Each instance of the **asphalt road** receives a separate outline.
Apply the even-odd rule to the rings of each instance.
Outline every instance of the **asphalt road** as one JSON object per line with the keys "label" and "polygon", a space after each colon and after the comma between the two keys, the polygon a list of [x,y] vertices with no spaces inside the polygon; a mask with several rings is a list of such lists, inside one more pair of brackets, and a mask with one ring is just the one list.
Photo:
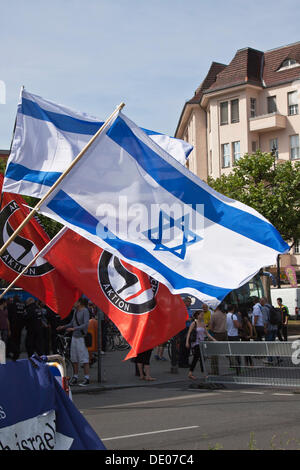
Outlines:
{"label": "asphalt road", "polygon": [[289,389],[279,390],[264,388],[231,388],[213,391],[194,389],[178,384],[171,385],[112,390],[95,394],[74,394],[73,401],[102,440],[108,450],[188,450],[192,451],[216,449],[232,450],[300,450],[300,430],[299,407],[300,395]]}

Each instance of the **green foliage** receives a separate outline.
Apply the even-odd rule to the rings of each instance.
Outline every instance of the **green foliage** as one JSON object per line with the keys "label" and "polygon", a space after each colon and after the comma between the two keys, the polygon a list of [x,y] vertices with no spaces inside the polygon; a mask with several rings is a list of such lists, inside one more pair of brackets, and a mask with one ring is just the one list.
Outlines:
{"label": "green foliage", "polygon": [[[53,220],[41,214],[37,213],[37,216],[41,224],[45,231],[51,239],[60,231],[63,226],[60,223]],[[39,200],[35,198],[28,196],[23,196],[24,199],[30,207],[34,208],[38,202]]]}
{"label": "green foliage", "polygon": [[274,157],[269,153],[263,153],[258,151],[254,154],[245,154],[236,164],[232,172],[228,175],[223,175],[218,179],[209,178],[208,183],[212,188],[230,198],[235,199],[253,208],[259,212],[275,226],[285,240],[289,241],[293,241],[300,238],[300,161],[292,161],[277,162],[274,166]]}

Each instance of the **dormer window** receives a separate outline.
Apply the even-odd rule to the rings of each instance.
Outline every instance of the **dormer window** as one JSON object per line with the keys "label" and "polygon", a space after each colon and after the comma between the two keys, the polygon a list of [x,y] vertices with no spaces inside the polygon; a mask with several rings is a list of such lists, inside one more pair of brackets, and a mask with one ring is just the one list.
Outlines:
{"label": "dormer window", "polygon": [[284,60],[278,70],[278,71],[285,70],[291,68],[296,67],[300,65],[295,59],[288,58]]}

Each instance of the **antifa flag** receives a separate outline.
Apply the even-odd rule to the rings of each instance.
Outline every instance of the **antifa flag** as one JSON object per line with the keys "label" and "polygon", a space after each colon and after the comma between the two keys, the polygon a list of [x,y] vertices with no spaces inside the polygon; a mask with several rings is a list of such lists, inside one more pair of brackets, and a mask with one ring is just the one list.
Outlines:
{"label": "antifa flag", "polygon": [[[36,261],[24,274],[17,282],[17,286],[22,288],[41,301],[52,310],[63,318],[69,314],[74,304],[80,295],[80,292],[75,288],[44,258],[40,257]],[[16,238],[10,244],[0,258],[0,278],[5,280],[11,283],[17,277],[36,255],[50,240],[48,236],[36,219],[32,218],[25,226]],[[0,212],[0,247],[4,244],[23,221],[29,213],[29,209],[24,206],[25,202],[23,198],[19,195],[14,195],[7,193],[2,193],[2,202]],[[3,175],[0,173],[0,186],[2,189]]]}
{"label": "antifa flag", "polygon": [[44,257],[64,276],[69,276],[74,284],[90,299],[113,321],[132,348],[126,359],[134,357],[139,353],[153,348],[169,339],[185,328],[185,324],[187,317],[187,310],[180,296],[171,294],[168,288],[138,269],[121,260],[112,254],[102,249],[71,230],[66,230],[48,250]]}

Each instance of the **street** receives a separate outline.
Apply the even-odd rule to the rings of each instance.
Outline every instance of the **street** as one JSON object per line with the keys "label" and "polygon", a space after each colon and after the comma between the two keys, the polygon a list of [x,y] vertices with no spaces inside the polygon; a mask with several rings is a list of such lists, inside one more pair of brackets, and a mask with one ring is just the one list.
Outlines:
{"label": "street", "polygon": [[268,450],[295,450],[300,448],[299,396],[293,389],[255,388],[229,388],[214,391],[194,389],[181,383],[141,388],[134,388],[101,392],[97,394],[77,394],[72,398],[75,404],[99,436],[108,450]]}

